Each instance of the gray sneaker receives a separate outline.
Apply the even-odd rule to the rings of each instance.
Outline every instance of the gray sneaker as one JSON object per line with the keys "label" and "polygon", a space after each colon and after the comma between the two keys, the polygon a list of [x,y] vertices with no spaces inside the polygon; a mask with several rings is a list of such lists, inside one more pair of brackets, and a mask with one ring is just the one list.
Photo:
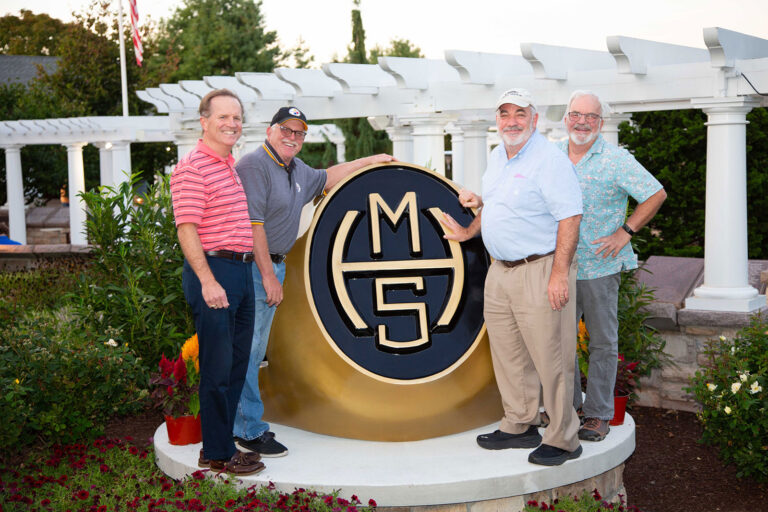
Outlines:
{"label": "gray sneaker", "polygon": [[266,431],[258,437],[251,440],[246,440],[235,436],[235,440],[240,447],[246,450],[260,454],[263,457],[281,457],[288,454],[288,449],[283,445],[275,440],[275,434],[270,431]]}
{"label": "gray sneaker", "polygon": [[608,421],[595,418],[586,418],[582,427],[579,429],[578,434],[579,439],[583,440],[596,442],[601,441],[607,436],[610,430]]}

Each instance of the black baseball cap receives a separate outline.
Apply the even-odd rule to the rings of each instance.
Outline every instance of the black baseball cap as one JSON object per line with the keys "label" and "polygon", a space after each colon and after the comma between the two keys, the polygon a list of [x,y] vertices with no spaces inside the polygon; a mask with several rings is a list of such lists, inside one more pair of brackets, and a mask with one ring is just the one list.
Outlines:
{"label": "black baseball cap", "polygon": [[308,128],[307,121],[304,113],[294,106],[280,108],[272,118],[271,125],[282,124],[290,120],[295,119],[301,121],[306,131]]}

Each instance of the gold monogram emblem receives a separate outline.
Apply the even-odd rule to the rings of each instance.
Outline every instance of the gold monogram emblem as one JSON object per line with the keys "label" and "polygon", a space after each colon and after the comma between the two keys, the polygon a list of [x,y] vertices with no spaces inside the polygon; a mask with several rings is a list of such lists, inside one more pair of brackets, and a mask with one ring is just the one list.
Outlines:
{"label": "gold monogram emblem", "polygon": [[[377,325],[377,344],[395,351],[406,349],[410,350],[430,343],[426,304],[421,302],[387,303],[385,299],[385,290],[395,287],[409,287],[418,292],[424,291],[424,278],[417,273],[427,270],[444,270],[452,273],[452,285],[442,312],[435,325],[439,327],[448,326],[456,313],[463,288],[464,278],[464,262],[459,242],[448,241],[449,253],[445,259],[420,259],[416,257],[407,260],[356,262],[343,262],[343,252],[352,228],[362,212],[357,210],[348,210],[334,239],[331,255],[331,270],[333,285],[344,312],[354,327],[359,330],[365,330],[369,327],[351,301],[345,283],[346,278],[361,274],[389,274],[396,273],[401,275],[374,278],[376,312],[403,313],[415,311],[418,319],[418,338],[399,342],[388,338],[386,325]],[[393,230],[407,217],[410,251],[413,256],[421,255],[421,238],[419,230],[417,196],[413,190],[405,193],[394,212],[379,193],[371,193],[368,197],[369,229],[372,255],[376,258],[382,258],[381,235],[382,213]],[[440,222],[442,211],[434,207],[426,210],[445,235],[445,229]]]}

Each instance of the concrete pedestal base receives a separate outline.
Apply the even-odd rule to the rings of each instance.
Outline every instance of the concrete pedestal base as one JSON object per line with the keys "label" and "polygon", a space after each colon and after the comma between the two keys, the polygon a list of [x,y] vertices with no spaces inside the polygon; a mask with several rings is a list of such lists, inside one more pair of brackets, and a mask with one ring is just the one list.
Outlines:
{"label": "concrete pedestal base", "polygon": [[[290,448],[287,457],[263,459],[267,468],[259,474],[240,479],[243,487],[273,482],[278,490],[289,492],[300,487],[327,493],[341,488],[340,495],[348,499],[355,493],[364,504],[372,497],[382,509],[397,507],[399,512],[426,505],[428,510],[460,511],[520,510],[528,499],[549,500],[562,494],[579,494],[581,490],[598,488],[609,501],[618,493],[625,494],[622,479],[623,463],[635,449],[635,422],[628,414],[624,425],[613,427],[605,440],[597,443],[583,442],[583,456],[556,467],[542,467],[526,462],[530,449],[491,451],[480,448],[475,441],[476,435],[496,430],[497,424],[459,434],[414,442],[374,442],[330,437],[276,424],[270,425],[278,440]],[[198,470],[197,461],[201,444],[174,446],[169,444],[165,423],[156,430],[154,441],[158,467],[172,478],[181,479]]]}

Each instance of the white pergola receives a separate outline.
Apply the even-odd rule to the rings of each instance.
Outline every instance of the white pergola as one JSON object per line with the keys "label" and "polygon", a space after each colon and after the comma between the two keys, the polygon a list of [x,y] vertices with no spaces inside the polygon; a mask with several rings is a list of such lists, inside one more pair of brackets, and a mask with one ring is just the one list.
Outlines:
{"label": "white pergola", "polygon": [[693,48],[619,36],[606,37],[606,52],[530,43],[521,44],[519,55],[447,50],[443,60],[382,57],[377,65],[325,63],[321,70],[280,68],[273,73],[238,73],[233,77],[214,77],[168,84],[138,92],[140,98],[156,106],[159,112],[168,114],[169,129],[181,155],[187,152],[200,136],[197,110],[201,96],[214,88],[226,87],[238,93],[245,106],[244,153],[252,149],[262,141],[269,121],[278,108],[293,103],[315,120],[366,116],[374,128],[386,130],[393,143],[393,152],[397,159],[431,167],[444,173],[444,134],[451,135],[453,154],[453,179],[470,189],[479,190],[490,142],[495,137],[493,105],[497,96],[510,87],[525,87],[533,93],[540,114],[539,129],[551,137],[563,136],[561,120],[571,91],[584,88],[595,92],[613,109],[605,118],[604,136],[617,144],[619,123],[628,119],[631,112],[697,108],[708,115],[707,180],[704,283],[686,303],[686,308],[726,311],[754,311],[766,302],[748,282],[746,179],[746,116],[750,109],[768,104],[744,78],[768,91],[768,40],[716,27],[703,29],[704,48]]}
{"label": "white pergola", "polygon": [[[130,144],[148,142],[171,142],[176,140],[171,129],[171,116],[133,116],[129,117],[88,117],[59,119],[25,120],[0,122],[0,146],[5,150],[10,239],[26,244],[26,229],[21,148],[27,145],[65,145],[68,155],[68,196],[70,207],[70,240],[73,245],[86,245],[85,226],[86,215],[84,205],[78,195],[85,190],[84,168],[82,148],[89,143],[99,148],[100,170],[100,184],[110,186],[127,180],[131,170]],[[306,140],[311,143],[331,142],[336,145],[338,158],[344,159],[344,135],[334,124],[312,125]],[[195,143],[200,135],[199,122],[197,131],[191,134]],[[244,145],[241,141],[235,149],[241,154]]]}

